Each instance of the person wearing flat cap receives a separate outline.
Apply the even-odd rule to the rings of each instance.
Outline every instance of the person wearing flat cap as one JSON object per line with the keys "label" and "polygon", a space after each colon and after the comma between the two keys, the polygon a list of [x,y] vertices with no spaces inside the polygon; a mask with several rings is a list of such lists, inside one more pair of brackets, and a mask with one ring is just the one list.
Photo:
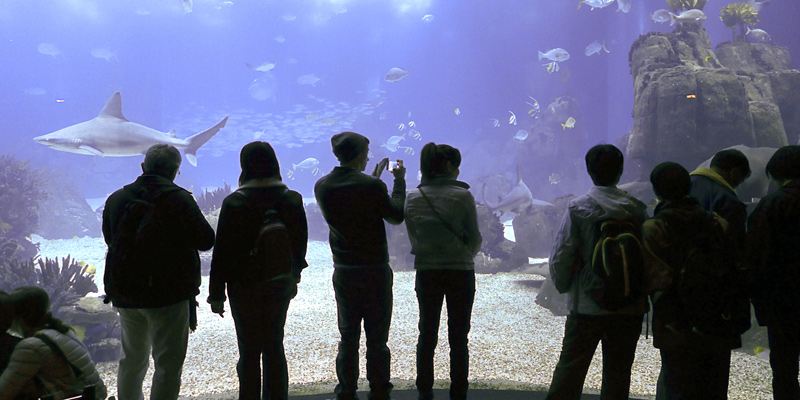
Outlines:
{"label": "person wearing flat cap", "polygon": [[405,169],[401,164],[390,172],[395,176],[391,197],[380,175],[387,168],[388,159],[381,159],[371,175],[364,174],[369,158],[369,140],[365,136],[351,132],[343,132],[331,137],[332,149],[340,164],[315,184],[315,195],[319,206],[330,229],[330,242],[334,263],[333,283],[337,305],[338,325],[341,336],[336,363],[338,382],[335,390],[337,400],[355,400],[359,368],[358,358],[362,319],[367,343],[367,377],[370,387],[369,400],[389,400],[392,387],[390,381],[390,351],[387,345],[391,319],[393,274],[390,268],[384,220],[393,224],[403,223],[406,190]]}

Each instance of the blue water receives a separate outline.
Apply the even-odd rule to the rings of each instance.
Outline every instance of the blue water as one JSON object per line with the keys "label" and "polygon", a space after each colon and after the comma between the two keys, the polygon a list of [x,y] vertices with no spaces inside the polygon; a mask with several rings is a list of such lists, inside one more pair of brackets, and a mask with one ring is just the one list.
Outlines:
{"label": "blue water", "polygon": [[[131,120],[185,137],[211,126],[223,116],[230,115],[229,125],[199,151],[199,167],[184,164],[178,183],[195,189],[235,182],[238,172],[238,149],[256,137],[274,143],[284,170],[309,157],[317,157],[321,174],[334,167],[328,137],[341,130],[355,130],[371,137],[373,157],[406,158],[411,184],[416,182],[418,151],[428,141],[452,143],[464,151],[463,178],[472,182],[490,174],[513,175],[516,163],[525,168],[550,168],[534,159],[520,159],[512,136],[533,124],[525,101],[532,95],[544,108],[559,96],[571,96],[578,102],[577,128],[569,131],[576,155],[595,143],[618,141],[632,126],[633,86],[628,67],[628,49],[640,34],[671,29],[651,21],[650,13],[665,6],[662,0],[634,0],[631,13],[618,13],[616,5],[592,11],[572,0],[322,0],[244,1],[196,0],[189,14],[179,0],[115,1],[65,0],[0,1],[0,109],[2,153],[10,153],[35,165],[65,172],[88,198],[102,197],[136,177],[142,157],[106,158],[61,153],[32,142],[32,138],[94,117],[114,90],[122,92],[124,114]],[[800,55],[800,4],[795,0],[773,0],[762,12],[761,27],[769,31],[775,42]],[[405,133],[397,125],[414,120],[422,140],[406,139],[403,143],[417,153],[392,153],[378,146],[391,136]],[[729,39],[730,33],[716,17],[727,1],[711,0],[705,10],[709,17],[706,26],[715,44]],[[572,53],[559,72],[549,74],[536,54],[559,46]],[[297,171],[291,185],[310,197],[315,177],[308,171]],[[605,42],[611,53],[585,57],[584,48],[594,40]],[[410,72],[405,79],[391,84],[382,78],[391,67],[401,67]],[[320,80],[315,86],[298,84],[298,78],[311,73]],[[247,67],[275,62],[274,70],[264,73]],[[54,45],[59,55],[41,54],[42,43]],[[508,125],[509,110],[517,114],[518,126]],[[106,48],[109,61],[92,55]],[[501,124],[496,129],[490,121],[495,117]]]}

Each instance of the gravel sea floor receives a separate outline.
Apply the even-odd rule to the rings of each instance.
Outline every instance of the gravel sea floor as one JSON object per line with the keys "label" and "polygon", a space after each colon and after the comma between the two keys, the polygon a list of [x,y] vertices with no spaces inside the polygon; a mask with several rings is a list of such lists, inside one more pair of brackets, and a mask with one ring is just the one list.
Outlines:
{"label": "gravel sea floor", "polygon": [[[534,303],[536,292],[520,282],[542,278],[520,274],[479,275],[470,338],[471,365],[470,377],[473,387],[536,389],[546,388],[559,355],[565,318],[555,316]],[[292,301],[286,326],[285,346],[288,360],[292,393],[332,392],[336,379],[334,364],[338,340],[335,301],[331,282],[332,261],[327,242],[310,242],[308,254],[309,267],[304,273],[297,297]],[[214,315],[205,302],[208,282],[205,278],[201,289],[198,330],[190,336],[188,355],[184,367],[182,395],[197,398],[222,394],[215,398],[234,398],[237,385],[235,366],[238,356],[234,326],[228,309],[224,319]],[[396,272],[394,276],[394,299],[393,320],[389,344],[392,354],[392,380],[398,388],[412,388],[415,375],[415,352],[418,314],[413,272]],[[771,399],[771,376],[768,362],[742,353],[733,353],[729,393],[729,399]],[[70,255],[98,267],[98,282],[102,282],[102,268],[105,249],[102,239],[94,238],[49,241],[38,238],[42,255],[49,257]],[[660,361],[658,351],[652,347],[652,339],[642,336],[638,344],[631,387],[632,395],[648,398],[654,396]],[[444,311],[435,361],[437,387],[447,387],[449,347],[447,343],[446,310]],[[585,391],[592,392],[599,390],[601,383],[601,353],[599,347],[585,381]],[[115,393],[116,363],[102,363],[98,368],[111,393]],[[362,334],[361,375],[360,389],[368,387],[365,380],[364,339]],[[152,375],[152,366],[144,382],[148,392]]]}

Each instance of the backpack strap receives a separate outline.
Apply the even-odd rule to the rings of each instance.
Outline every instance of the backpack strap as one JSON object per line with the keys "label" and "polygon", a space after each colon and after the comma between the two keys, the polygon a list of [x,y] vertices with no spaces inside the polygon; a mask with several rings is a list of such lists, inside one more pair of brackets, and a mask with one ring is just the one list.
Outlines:
{"label": "backpack strap", "polygon": [[468,244],[466,236],[464,233],[458,233],[456,229],[446,220],[442,216],[435,207],[432,202],[421,188],[417,188],[431,210],[444,226],[449,231],[459,239],[462,243],[466,245]]}
{"label": "backpack strap", "polygon": [[58,345],[54,342],[48,336],[43,333],[37,333],[34,337],[45,343],[51,350],[55,355],[61,358],[66,362],[73,372],[78,379],[82,380],[83,372],[76,366],[70,361]]}

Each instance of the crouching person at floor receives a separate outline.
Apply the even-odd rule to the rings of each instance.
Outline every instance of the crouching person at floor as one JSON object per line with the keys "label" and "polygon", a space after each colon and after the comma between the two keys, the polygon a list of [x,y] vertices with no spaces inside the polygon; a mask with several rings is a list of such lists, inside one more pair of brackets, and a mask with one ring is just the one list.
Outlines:
{"label": "crouching person at floor", "polygon": [[731,308],[734,304],[737,273],[731,259],[733,255],[731,237],[726,234],[727,222],[716,214],[706,211],[696,199],[689,196],[692,182],[688,171],[677,163],[666,162],[655,167],[650,177],[654,192],[659,200],[654,217],[643,225],[643,237],[646,248],[653,256],[653,275],[661,277],[654,285],[653,308],[654,346],[660,349],[662,364],[656,399],[661,400],[691,399],[726,400],[730,350],[740,346],[738,329],[730,318]]}
{"label": "crouching person at floor", "polygon": [[21,398],[37,398],[44,397],[61,398],[84,394],[93,394],[96,400],[106,399],[106,389],[85,347],[77,338],[71,328],[51,315],[49,295],[39,287],[24,287],[16,290],[9,297],[15,312],[13,328],[25,337],[14,349],[7,367],[0,377],[0,400],[9,400]]}
{"label": "crouching person at floor", "polygon": [[301,195],[297,192],[288,189],[281,179],[279,163],[272,147],[267,142],[251,142],[242,149],[240,159],[242,169],[239,181],[240,187],[223,201],[217,232],[217,238],[211,265],[209,302],[213,312],[223,317],[226,285],[236,330],[239,352],[237,371],[239,382],[239,399],[287,400],[288,396],[288,374],[283,342],[285,324],[290,300],[295,296],[302,269],[307,266],[305,259],[308,235],[306,218]]}
{"label": "crouching person at floor", "polygon": [[[641,271],[643,267],[642,251],[638,241],[642,224],[647,217],[645,204],[616,187],[623,170],[623,154],[613,145],[598,145],[588,151],[585,158],[587,170],[595,186],[587,194],[572,200],[564,217],[550,260],[550,272],[556,287],[561,293],[568,293],[571,312],[567,318],[561,354],[554,373],[547,400],[580,400],[584,381],[598,343],[602,341],[603,371],[601,398],[605,400],[628,400],[632,365],[646,307],[646,299],[641,283]],[[621,243],[632,252],[613,256],[612,247],[618,247]],[[600,275],[603,270],[612,271],[609,275]],[[631,290],[615,290],[624,286]],[[632,257],[627,263],[624,257]],[[594,258],[595,253],[602,255]]]}

